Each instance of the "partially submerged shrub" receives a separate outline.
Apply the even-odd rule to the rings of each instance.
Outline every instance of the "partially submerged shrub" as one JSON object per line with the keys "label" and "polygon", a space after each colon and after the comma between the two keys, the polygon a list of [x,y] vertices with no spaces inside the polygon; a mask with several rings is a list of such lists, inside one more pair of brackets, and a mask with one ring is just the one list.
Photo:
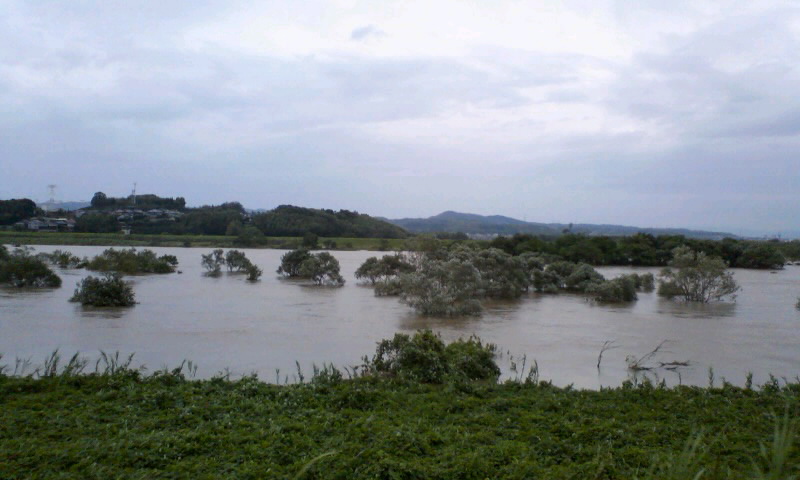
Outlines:
{"label": "partially submerged shrub", "polygon": [[397,333],[391,340],[385,339],[379,343],[370,366],[377,373],[385,374],[409,380],[431,383],[441,383],[450,378],[456,378],[472,380],[494,380],[500,375],[500,370],[494,360],[496,348],[493,344],[483,344],[476,336],[465,340],[460,339],[447,345],[442,340],[440,336],[429,330],[417,331],[413,336]]}
{"label": "partially submerged shrub", "polygon": [[374,294],[377,296],[398,296],[402,294],[402,284],[400,278],[392,278],[394,279],[382,280],[377,282],[374,287]]}
{"label": "partially submerged shrub", "polygon": [[311,279],[318,285],[341,286],[346,282],[340,273],[340,266],[337,259],[327,252],[321,252],[316,254],[312,254],[306,249],[296,249],[283,255],[281,259],[281,264],[277,271],[278,273],[291,278],[304,278]]}
{"label": "partially submerged shrub", "polygon": [[201,254],[201,265],[205,268],[207,276],[219,276],[221,273],[221,267],[225,262],[224,251],[221,249],[215,249],[209,254]]}
{"label": "partially submerged shrub", "polygon": [[27,249],[16,249],[12,252],[8,253],[7,249],[3,248],[0,252],[0,284],[6,284],[20,288],[26,287],[43,288],[51,288],[60,287],[62,282],[59,276],[51,270],[49,266],[43,261],[35,256],[31,255]]}
{"label": "partially submerged shrub", "polygon": [[561,277],[554,271],[547,269],[542,270],[534,270],[532,276],[532,284],[536,292],[545,293],[557,293],[560,289],[560,285],[563,283]]}
{"label": "partially submerged shrub", "polygon": [[327,252],[321,252],[310,256],[300,265],[299,277],[309,278],[319,285],[342,286],[346,282],[340,273],[340,266],[337,259]]}
{"label": "partially submerged shrub", "polygon": [[116,273],[107,273],[100,277],[88,276],[77,284],[74,294],[70,299],[71,302],[78,302],[84,305],[100,307],[123,307],[135,305],[135,296],[132,287],[122,279],[120,275]]}
{"label": "partially submerged shrub", "polygon": [[300,269],[303,262],[312,256],[307,249],[300,248],[302,249],[296,249],[286,253],[281,258],[281,263],[276,272],[288,277],[296,277],[300,276]]}
{"label": "partially submerged shrub", "polygon": [[655,278],[652,273],[638,274],[637,273],[626,275],[629,277],[635,282],[635,286],[637,290],[647,292],[652,292],[655,287]]}
{"label": "partially submerged shrub", "polygon": [[636,286],[635,280],[629,275],[623,275],[623,276],[609,280],[592,284],[587,291],[594,300],[605,303],[628,302],[633,301],[637,299]]}
{"label": "partially submerged shrub", "polygon": [[114,272],[124,274],[157,273],[161,274],[174,272],[178,262],[176,257],[172,255],[166,255],[158,256],[151,250],[146,250],[138,251],[134,248],[118,250],[111,248],[105,251],[88,262],[86,268],[90,270],[105,272]]}
{"label": "partially submerged shrub", "polygon": [[253,264],[248,262],[248,266],[246,268],[245,272],[247,275],[247,280],[253,282],[257,281],[261,276],[263,272],[259,267]]}
{"label": "partially submerged shrub", "polygon": [[225,255],[225,263],[229,271],[245,272],[252,263],[246,257],[245,253],[238,250],[229,250]]}
{"label": "partially submerged shrub", "polygon": [[358,279],[367,279],[373,286],[381,281],[387,281],[392,279],[403,273],[409,273],[415,270],[414,266],[406,255],[401,253],[391,255],[386,255],[379,259],[376,257],[369,257],[356,271],[354,276]]}
{"label": "partially submerged shrub", "polygon": [[47,261],[63,269],[72,268],[84,268],[88,262],[85,258],[82,259],[68,251],[63,251],[58,249],[50,253],[40,253],[38,256]]}
{"label": "partially submerged shrub", "polygon": [[529,279],[525,262],[496,248],[490,248],[473,253],[471,257],[467,257],[477,269],[481,277],[481,289],[487,298],[506,299],[518,298],[528,289]]}
{"label": "partially submerged shrub", "polygon": [[211,253],[201,255],[201,264],[206,271],[206,275],[214,277],[221,275],[221,269],[223,265],[227,266],[229,272],[243,273],[247,274],[247,279],[254,282],[260,278],[263,272],[260,268],[247,259],[245,253],[238,250],[230,250],[226,253],[221,249],[215,249]]}
{"label": "partially submerged shrub", "polygon": [[447,261],[431,260],[423,261],[417,271],[400,277],[402,301],[409,305],[422,314],[444,316],[476,315],[481,313],[482,307],[479,299],[483,296],[480,273],[470,262],[454,260]]}
{"label": "partially submerged shrub", "polygon": [[[608,302],[636,301],[636,290],[651,291],[655,282],[652,273],[626,275],[624,279],[607,284],[605,278],[589,264],[566,261],[554,255],[527,253],[515,256],[496,248],[480,248],[459,244],[449,247],[437,241],[414,253],[368,258],[356,272],[356,277],[372,283],[376,296],[400,295],[403,301],[422,314],[441,316],[474,315],[482,312],[481,301],[486,298],[507,299],[519,298],[532,287],[536,292],[551,293],[566,291],[588,294],[599,301]],[[390,259],[406,266],[406,270],[388,269],[382,264]]]}
{"label": "partially submerged shrub", "polygon": [[569,275],[564,279],[564,285],[567,290],[578,292],[583,292],[588,290],[595,284],[601,283],[605,280],[604,277],[591,266],[587,264],[583,263],[577,265]]}
{"label": "partially submerged shrub", "polygon": [[662,270],[659,285],[658,294],[670,298],[678,297],[686,301],[699,302],[708,302],[712,300],[721,300],[726,297],[735,297],[735,294],[740,288],[733,278],[733,274],[727,271],[727,266],[721,258],[708,256],[702,252],[696,252],[687,247],[679,247],[674,250],[672,259],[669,263],[669,267]]}

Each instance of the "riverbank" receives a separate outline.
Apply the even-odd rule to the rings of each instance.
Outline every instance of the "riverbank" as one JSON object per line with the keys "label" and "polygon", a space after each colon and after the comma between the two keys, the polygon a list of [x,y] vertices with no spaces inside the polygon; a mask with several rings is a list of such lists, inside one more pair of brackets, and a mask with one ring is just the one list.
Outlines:
{"label": "riverbank", "polygon": [[[451,383],[442,385],[410,383],[372,377],[342,380],[321,375],[308,384],[276,386],[250,378],[232,381],[223,378],[201,381],[186,380],[181,374],[163,373],[145,377],[124,369],[114,374],[76,375],[62,374],[47,378],[0,377],[0,478],[397,478],[691,478],[704,468],[703,478],[751,478],[761,443],[770,448],[774,427],[787,411],[796,417],[800,403],[800,385],[771,383],[760,389],[632,386],[593,391],[528,384]],[[795,469],[800,462],[800,451],[795,444],[788,461]],[[688,442],[697,440],[696,450],[681,455]],[[684,476],[673,476],[685,467]]]}
{"label": "riverbank", "polygon": [[[6,230],[0,232],[0,244],[16,245],[75,245],[120,247],[124,246],[133,247],[159,246],[164,247],[238,248],[245,247],[238,243],[236,236],[210,235],[133,234],[125,235],[118,233],[79,233],[57,232],[26,232]],[[334,238],[319,238],[320,248],[332,245],[331,250],[360,250],[383,251],[402,250],[405,239],[355,238],[338,237]],[[246,245],[246,248],[270,248],[289,249],[298,248],[302,243],[302,237],[264,237],[257,245]]]}

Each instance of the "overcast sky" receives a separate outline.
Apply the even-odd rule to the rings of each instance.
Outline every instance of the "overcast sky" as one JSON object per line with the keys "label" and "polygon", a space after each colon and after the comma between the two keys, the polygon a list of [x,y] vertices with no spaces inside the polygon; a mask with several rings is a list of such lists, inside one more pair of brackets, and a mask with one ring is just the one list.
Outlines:
{"label": "overcast sky", "polygon": [[47,184],[58,184],[58,200],[87,200],[98,190],[114,196],[127,195],[136,181],[139,192],[184,197],[191,206],[237,199],[250,208],[271,208],[279,204],[351,209],[388,217],[429,216],[447,210],[506,215],[537,221],[665,226],[777,232],[800,229],[800,6],[796,0],[776,1],[442,1],[209,2],[160,0],[156,2],[5,0],[0,3],[0,198],[47,199]]}

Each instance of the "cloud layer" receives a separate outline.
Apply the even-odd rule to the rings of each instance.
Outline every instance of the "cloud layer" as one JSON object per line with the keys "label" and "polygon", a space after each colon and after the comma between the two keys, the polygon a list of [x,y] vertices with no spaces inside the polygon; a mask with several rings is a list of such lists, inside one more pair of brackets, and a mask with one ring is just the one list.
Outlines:
{"label": "cloud layer", "polygon": [[357,210],[384,216],[428,216],[446,209],[511,215],[530,220],[697,227],[774,232],[793,230],[800,215],[800,11],[793,1],[737,2],[627,2],[601,1],[539,2],[273,2],[254,8],[253,3],[164,1],[146,5],[124,1],[28,2],[11,0],[0,8],[0,197],[45,197],[47,184],[56,183],[63,199],[88,199],[98,189],[112,195],[126,194],[135,180],[141,191],[185,196],[192,205],[236,199],[251,207],[270,207],[283,203]]}

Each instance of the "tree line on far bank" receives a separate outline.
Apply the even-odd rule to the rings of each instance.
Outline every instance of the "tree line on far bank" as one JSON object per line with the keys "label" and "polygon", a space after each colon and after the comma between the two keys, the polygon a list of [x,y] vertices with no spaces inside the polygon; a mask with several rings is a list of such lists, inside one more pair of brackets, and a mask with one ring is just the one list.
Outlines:
{"label": "tree line on far bank", "polygon": [[[355,211],[305,208],[284,204],[271,210],[251,214],[238,202],[228,202],[217,205],[207,205],[195,208],[186,208],[184,198],[162,198],[155,195],[137,195],[135,202],[132,197],[122,198],[109,197],[98,191],[92,199],[91,208],[76,220],[76,231],[95,233],[106,233],[119,231],[123,225],[130,227],[133,233],[154,234],[193,234],[241,236],[246,241],[242,244],[258,244],[261,236],[298,237],[310,233],[323,237],[390,238],[404,238],[409,235],[405,230],[389,223]],[[165,216],[161,218],[136,214],[121,221],[114,212],[120,209],[134,209],[145,210],[154,208],[180,211],[180,216]]]}
{"label": "tree line on far bank", "polygon": [[718,240],[694,239],[679,235],[655,235],[640,233],[635,235],[622,237],[590,236],[579,234],[566,234],[552,239],[523,234],[506,237],[497,237],[487,244],[513,255],[531,252],[554,255],[568,261],[596,265],[666,266],[671,259],[674,249],[680,247],[687,247],[692,250],[723,259],[729,267],[760,269],[782,269],[787,259],[800,259],[800,241],[783,242],[744,240],[729,238]]}
{"label": "tree line on far bank", "polygon": [[[116,198],[97,191],[85,213],[76,219],[75,231],[93,233],[112,233],[121,231],[123,226],[129,227],[133,233],[152,234],[186,234],[235,236],[240,247],[267,245],[267,237],[304,237],[303,246],[314,248],[318,242],[327,248],[337,248],[331,237],[380,238],[409,238],[410,242],[406,250],[413,250],[415,240],[426,236],[414,237],[400,227],[368,215],[346,210],[314,209],[282,204],[273,210],[249,213],[238,201],[187,209],[185,199],[181,197],[171,198],[148,194]],[[567,261],[600,265],[666,266],[675,247],[685,246],[708,255],[722,258],[731,268],[779,269],[787,260],[800,260],[800,240],[786,242],[748,240],[729,238],[718,240],[688,238],[681,235],[654,235],[642,233],[624,237],[596,236],[568,233],[555,237],[521,234],[502,236],[480,244],[500,249],[514,256],[528,252],[556,255]],[[0,225],[9,225],[21,219],[41,214],[34,202],[27,199],[0,201]],[[179,216],[165,215],[161,217],[136,213],[122,219],[116,212],[120,209],[137,210],[158,209],[179,211]],[[430,237],[453,241],[467,240],[464,233],[446,233]],[[309,237],[315,238],[312,242],[305,241]]]}

